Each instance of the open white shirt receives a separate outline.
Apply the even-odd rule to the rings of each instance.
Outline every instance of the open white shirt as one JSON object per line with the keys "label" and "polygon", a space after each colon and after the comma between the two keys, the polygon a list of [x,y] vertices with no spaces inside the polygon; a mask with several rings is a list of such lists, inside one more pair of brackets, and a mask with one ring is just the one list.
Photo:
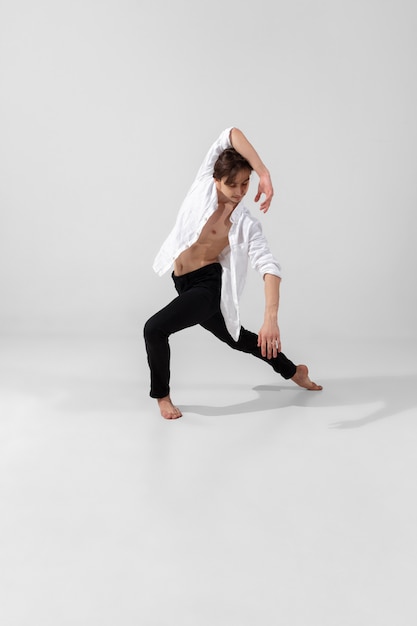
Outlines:
{"label": "open white shirt", "polygon": [[[227,328],[234,340],[238,340],[241,326],[239,311],[239,300],[245,284],[249,258],[253,268],[263,276],[267,273],[282,277],[281,267],[270,251],[259,221],[255,219],[241,201],[235,208],[229,218],[232,223],[228,236],[229,244],[218,257],[223,269],[222,276],[221,309]],[[165,241],[155,259],[153,269],[160,276],[166,273],[180,254],[196,242],[206,222],[218,207],[218,197],[213,175],[214,165],[219,155],[226,149],[232,147],[230,137],[231,127],[222,132],[209,150],[201,166],[193,183],[180,208],[174,228]]]}

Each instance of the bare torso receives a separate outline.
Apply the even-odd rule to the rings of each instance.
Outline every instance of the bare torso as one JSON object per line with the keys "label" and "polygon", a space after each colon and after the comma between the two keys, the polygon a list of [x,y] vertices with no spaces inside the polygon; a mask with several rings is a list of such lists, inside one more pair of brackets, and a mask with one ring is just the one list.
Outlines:
{"label": "bare torso", "polygon": [[222,205],[210,217],[203,228],[197,241],[191,246],[180,254],[174,262],[174,274],[178,276],[185,274],[210,264],[218,261],[218,256],[228,244],[228,235],[231,226],[230,217],[232,211],[234,207],[230,205]]}

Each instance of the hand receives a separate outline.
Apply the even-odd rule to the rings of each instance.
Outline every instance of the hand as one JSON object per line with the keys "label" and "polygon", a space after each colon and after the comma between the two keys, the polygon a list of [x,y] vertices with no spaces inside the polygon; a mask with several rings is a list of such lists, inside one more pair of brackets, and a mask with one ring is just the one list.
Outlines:
{"label": "hand", "polygon": [[268,211],[274,192],[269,172],[266,172],[260,176],[257,195],[255,197],[254,201],[258,202],[262,194],[266,196],[260,206],[260,210],[265,213]]}
{"label": "hand", "polygon": [[271,359],[272,357],[276,358],[278,353],[281,352],[281,344],[279,327],[276,323],[270,322],[264,322],[264,323],[258,334],[258,340],[257,344],[261,349],[262,356]]}

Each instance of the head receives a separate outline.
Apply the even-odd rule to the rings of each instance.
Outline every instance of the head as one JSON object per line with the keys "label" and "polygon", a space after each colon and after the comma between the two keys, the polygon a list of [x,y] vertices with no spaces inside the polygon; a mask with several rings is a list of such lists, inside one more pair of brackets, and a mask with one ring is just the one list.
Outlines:
{"label": "head", "polygon": [[249,162],[233,148],[228,148],[220,154],[214,166],[213,176],[220,199],[236,204],[245,196],[248,189],[252,168]]}

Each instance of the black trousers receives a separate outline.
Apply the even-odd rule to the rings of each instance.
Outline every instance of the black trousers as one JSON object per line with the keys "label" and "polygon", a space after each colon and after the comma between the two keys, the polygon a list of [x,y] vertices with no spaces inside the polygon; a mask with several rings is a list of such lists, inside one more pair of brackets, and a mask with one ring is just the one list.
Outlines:
{"label": "black trousers", "polygon": [[261,349],[257,345],[258,335],[242,327],[237,342],[233,339],[227,329],[220,308],[221,280],[222,268],[219,263],[215,263],[181,276],[172,275],[176,289],[179,295],[170,303],[147,321],[144,328],[144,335],[151,377],[150,397],[161,398],[169,395],[170,367],[170,355],[169,336],[185,328],[198,324],[211,332],[219,339],[234,349],[250,354],[266,362],[278,373],[286,379],[292,378],[296,371],[296,366],[281,352],[274,358],[268,359],[261,355]]}

